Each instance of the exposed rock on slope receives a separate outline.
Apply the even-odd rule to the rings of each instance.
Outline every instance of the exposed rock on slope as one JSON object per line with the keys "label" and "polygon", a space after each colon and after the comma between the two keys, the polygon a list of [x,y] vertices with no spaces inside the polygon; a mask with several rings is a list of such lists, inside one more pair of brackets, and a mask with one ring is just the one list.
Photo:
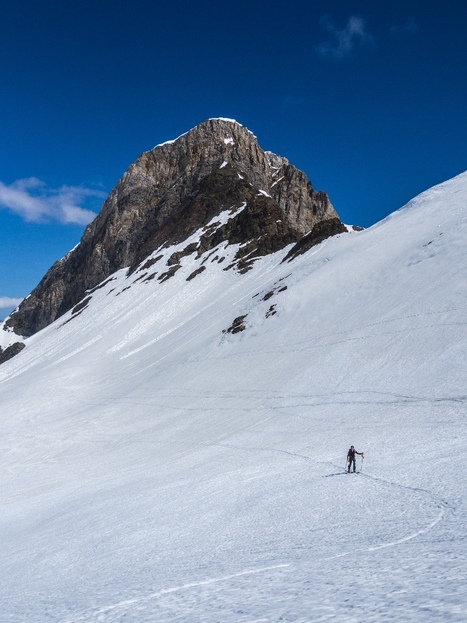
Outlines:
{"label": "exposed rock on slope", "polygon": [[199,245],[187,251],[201,253],[225,241],[243,244],[238,254],[238,268],[244,270],[255,256],[271,253],[308,235],[307,245],[312,244],[315,227],[325,221],[325,227],[319,227],[317,241],[345,230],[325,192],[315,192],[304,173],[292,166],[286,159],[261,149],[254,135],[235,121],[211,118],[175,140],[158,146],[142,155],[128,169],[109,196],[95,220],[87,227],[79,245],[51,268],[36,288],[5,323],[19,335],[30,336],[78,304],[86,293],[119,269],[128,267],[131,272],[156,249],[182,242],[226,209],[243,207],[224,225],[204,233]]}
{"label": "exposed rock on slope", "polygon": [[4,349],[0,348],[0,364],[12,358],[18,354],[25,347],[24,343],[20,342],[16,342]]}

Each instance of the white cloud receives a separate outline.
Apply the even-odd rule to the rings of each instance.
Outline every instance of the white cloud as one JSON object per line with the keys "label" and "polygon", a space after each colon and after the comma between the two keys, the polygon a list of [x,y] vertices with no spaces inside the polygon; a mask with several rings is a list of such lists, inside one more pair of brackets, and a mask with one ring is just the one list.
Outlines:
{"label": "white cloud", "polygon": [[320,55],[327,58],[337,59],[341,59],[349,56],[356,47],[372,42],[373,38],[366,30],[366,24],[364,19],[360,17],[354,16],[349,17],[347,24],[342,30],[339,30],[329,16],[324,16],[321,20],[321,25],[332,36],[329,40],[317,46],[317,50]]}
{"label": "white cloud", "polygon": [[0,181],[0,208],[7,209],[15,213],[28,222],[38,222],[57,221],[64,224],[72,224],[87,225],[97,214],[83,205],[91,198],[100,199],[106,198],[104,192],[81,187],[63,186],[57,189],[48,188],[44,182],[35,178],[19,179],[8,186]]}
{"label": "white cloud", "polygon": [[4,297],[0,297],[0,309],[5,309],[9,308],[16,307],[20,304],[23,299],[19,298]]}

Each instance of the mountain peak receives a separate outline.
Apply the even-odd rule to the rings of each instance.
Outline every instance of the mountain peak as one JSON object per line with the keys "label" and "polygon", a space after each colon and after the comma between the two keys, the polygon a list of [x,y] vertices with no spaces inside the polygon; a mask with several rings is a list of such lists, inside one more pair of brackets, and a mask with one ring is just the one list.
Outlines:
{"label": "mountain peak", "polygon": [[[79,244],[51,268],[37,287],[6,322],[18,335],[29,336],[46,326],[78,304],[90,289],[94,288],[115,272],[124,268],[131,272],[157,249],[181,243],[199,231],[198,244],[189,248],[199,257],[220,243],[240,245],[233,268],[243,271],[251,267],[255,257],[274,252],[307,236],[307,245],[313,244],[313,230],[318,226],[317,240],[345,230],[325,192],[316,192],[304,173],[292,166],[287,159],[262,149],[253,133],[235,120],[218,118],[206,120],[176,139],[157,146],[141,155],[128,169],[112,191],[94,221],[87,227]],[[220,226],[203,230],[216,216],[230,210],[230,217]]]}
{"label": "mountain peak", "polygon": [[229,127],[236,126],[248,132],[254,137],[253,133],[248,130],[236,120],[227,118],[220,117],[218,118],[210,118],[199,124],[187,132],[174,139],[171,139],[157,145],[152,149],[154,149],[168,145],[172,145],[180,139],[190,133],[203,127],[209,132],[210,131],[216,134],[220,131],[224,130],[228,130]]}

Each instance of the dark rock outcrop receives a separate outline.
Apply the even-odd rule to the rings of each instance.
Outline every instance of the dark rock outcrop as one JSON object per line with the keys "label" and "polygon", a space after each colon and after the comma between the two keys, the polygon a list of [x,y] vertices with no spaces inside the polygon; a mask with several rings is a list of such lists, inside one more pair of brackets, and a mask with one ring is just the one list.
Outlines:
{"label": "dark rock outcrop", "polygon": [[[294,167],[284,158],[262,150],[253,134],[235,121],[211,118],[180,137],[143,154],[129,168],[110,194],[97,217],[86,229],[78,246],[52,267],[32,293],[22,303],[6,324],[19,335],[30,336],[79,304],[88,292],[122,267],[134,271],[156,249],[182,242],[200,229],[200,243],[196,251],[199,255],[224,241],[241,244],[237,267],[247,269],[252,258],[271,253],[299,240],[306,235],[322,239],[322,234],[332,235],[341,231],[341,223],[326,194],[313,189],[305,174]],[[238,210],[226,224],[211,230],[202,230],[217,214],[233,208]],[[174,258],[173,274],[179,261]]]}
{"label": "dark rock outcrop", "polygon": [[299,255],[306,253],[309,249],[323,241],[331,236],[347,232],[347,229],[337,217],[321,221],[316,223],[312,230],[298,241],[286,255],[283,261],[291,261]]}
{"label": "dark rock outcrop", "polygon": [[21,342],[16,342],[4,349],[0,348],[0,364],[1,364],[16,356],[25,346],[25,344]]}

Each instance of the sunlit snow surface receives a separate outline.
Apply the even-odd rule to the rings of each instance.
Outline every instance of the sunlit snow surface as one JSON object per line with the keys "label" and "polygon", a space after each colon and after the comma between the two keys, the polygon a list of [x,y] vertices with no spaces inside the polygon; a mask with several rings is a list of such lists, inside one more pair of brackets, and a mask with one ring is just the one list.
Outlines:
{"label": "sunlit snow surface", "polygon": [[[225,270],[237,248],[221,248],[205,261],[205,271],[186,282],[201,260],[184,256],[181,270],[162,284],[150,272],[161,272],[173,248],[149,268],[127,277],[125,270],[93,294],[89,307],[69,321],[70,313],[27,341],[26,350],[0,367],[1,428],[0,619],[2,623],[158,622],[162,623],[359,622],[463,622],[467,620],[467,364],[467,174],[432,189],[372,229],[332,238],[290,263],[279,263],[287,251],[259,260],[248,274]],[[343,474],[346,452],[351,443],[366,453],[360,474]],[[246,330],[236,334],[222,332],[244,314]]]}

